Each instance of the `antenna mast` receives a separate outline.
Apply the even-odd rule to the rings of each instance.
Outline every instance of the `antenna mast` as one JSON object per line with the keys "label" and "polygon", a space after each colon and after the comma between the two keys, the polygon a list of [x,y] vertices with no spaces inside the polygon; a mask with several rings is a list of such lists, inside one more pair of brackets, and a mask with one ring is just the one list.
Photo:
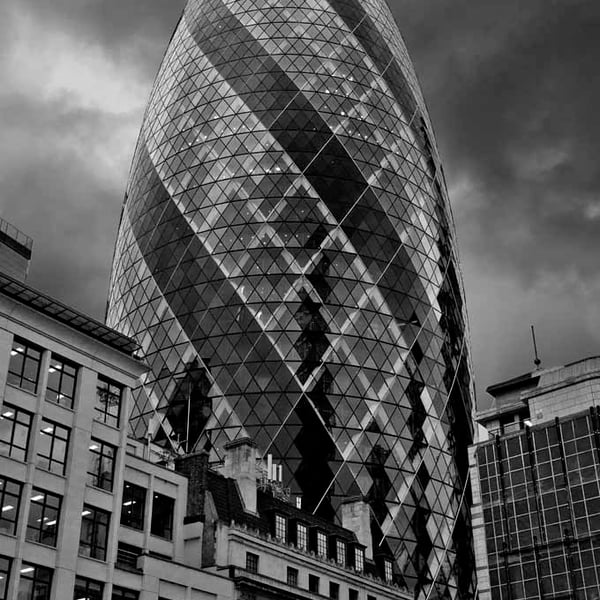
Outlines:
{"label": "antenna mast", "polygon": [[537,342],[536,344],[535,330],[533,325],[531,325],[531,330],[533,343],[534,353],[535,354],[534,363],[536,367],[536,370],[540,370],[541,366],[541,361],[538,355]]}

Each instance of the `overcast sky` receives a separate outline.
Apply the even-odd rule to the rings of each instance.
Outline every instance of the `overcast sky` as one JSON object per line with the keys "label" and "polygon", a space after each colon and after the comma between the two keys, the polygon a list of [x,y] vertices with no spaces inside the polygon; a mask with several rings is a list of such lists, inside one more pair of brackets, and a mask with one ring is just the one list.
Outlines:
{"label": "overcast sky", "polygon": [[[543,366],[562,364],[600,352],[600,75],[600,2],[596,0],[390,0],[419,76],[435,128],[453,203],[470,315],[473,359],[480,406],[487,405],[486,386],[527,371],[533,366],[529,325],[535,324]],[[0,214],[35,239],[30,284],[102,320],[113,245],[131,157],[146,101],[164,49],[185,1],[181,0],[1,0],[0,5]]]}

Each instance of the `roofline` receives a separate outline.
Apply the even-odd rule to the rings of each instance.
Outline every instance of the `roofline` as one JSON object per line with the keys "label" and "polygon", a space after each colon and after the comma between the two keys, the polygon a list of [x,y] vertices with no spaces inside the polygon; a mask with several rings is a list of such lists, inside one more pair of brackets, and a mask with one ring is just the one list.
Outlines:
{"label": "roofline", "polygon": [[14,300],[91,338],[101,342],[116,350],[132,357],[140,348],[139,344],[134,340],[120,333],[101,322],[88,316],[81,312],[17,280],[3,272],[0,272],[0,293]]}

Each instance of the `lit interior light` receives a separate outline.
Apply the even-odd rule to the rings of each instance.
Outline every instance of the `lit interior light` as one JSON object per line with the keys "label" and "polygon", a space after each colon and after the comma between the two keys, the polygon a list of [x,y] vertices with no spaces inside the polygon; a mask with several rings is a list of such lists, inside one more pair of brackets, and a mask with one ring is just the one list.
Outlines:
{"label": "lit interior light", "polygon": [[527,427],[531,427],[532,425],[532,424],[531,420],[525,420],[524,423]]}
{"label": "lit interior light", "polygon": [[33,572],[34,571],[34,567],[25,567],[20,570],[20,573],[24,574],[25,573]]}
{"label": "lit interior light", "polygon": [[15,507],[14,506],[9,504],[2,507],[2,512],[7,512],[11,510],[14,510]]}
{"label": "lit interior light", "polygon": [[124,502],[123,505],[124,506],[129,506],[135,504],[135,501],[131,500],[131,501]]}
{"label": "lit interior light", "polygon": [[10,356],[14,356],[18,353],[17,351],[13,349],[10,354],[12,355]]}
{"label": "lit interior light", "polygon": [[47,433],[48,434],[53,432],[54,431],[54,427],[52,426],[51,426],[44,428],[42,431],[43,433]]}
{"label": "lit interior light", "polygon": [[12,411],[7,411],[3,413],[2,416],[8,418],[14,416],[14,412]]}
{"label": "lit interior light", "polygon": [[47,526],[51,526],[56,525],[57,521],[55,520],[51,520],[46,523]]}
{"label": "lit interior light", "polygon": [[52,365],[49,369],[49,373],[55,373],[56,371],[56,370]]}
{"label": "lit interior light", "polygon": [[95,450],[99,449],[99,446],[97,444],[93,444],[88,448],[91,450]]}
{"label": "lit interior light", "polygon": [[91,511],[87,510],[85,510],[82,512],[82,516],[87,516],[91,514]]}
{"label": "lit interior light", "polygon": [[42,500],[44,497],[44,495],[43,494],[39,494],[31,498],[31,501],[35,501],[34,502]]}

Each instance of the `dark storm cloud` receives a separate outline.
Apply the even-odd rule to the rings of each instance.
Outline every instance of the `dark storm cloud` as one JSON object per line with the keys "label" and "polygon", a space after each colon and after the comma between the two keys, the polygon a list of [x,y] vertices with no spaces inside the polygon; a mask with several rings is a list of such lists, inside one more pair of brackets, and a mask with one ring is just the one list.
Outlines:
{"label": "dark storm cloud", "polygon": [[[497,380],[528,370],[530,363],[529,323],[535,322],[545,363],[563,363],[598,351],[600,314],[596,301],[600,290],[597,262],[600,217],[598,116],[600,37],[596,33],[600,20],[600,2],[571,0],[467,0],[389,0],[404,36],[427,98],[451,193],[470,309],[475,364],[479,390]],[[5,0],[0,8],[0,184],[3,216],[35,238],[31,283],[98,317],[102,317],[114,236],[132,152],[152,80],[184,2],[178,0]]]}

